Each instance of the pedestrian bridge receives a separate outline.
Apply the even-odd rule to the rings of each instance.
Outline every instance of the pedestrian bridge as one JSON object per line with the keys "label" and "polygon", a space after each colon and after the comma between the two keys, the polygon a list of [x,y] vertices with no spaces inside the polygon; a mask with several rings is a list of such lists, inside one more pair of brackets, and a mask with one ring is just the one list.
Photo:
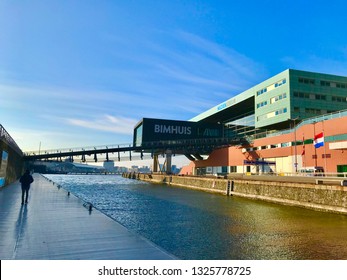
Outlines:
{"label": "pedestrian bridge", "polygon": [[160,165],[158,159],[159,154],[166,157],[165,166],[166,172],[171,173],[171,157],[177,155],[185,155],[190,161],[199,160],[203,160],[206,155],[210,155],[214,149],[231,146],[244,145],[248,143],[245,137],[241,136],[231,131],[225,132],[224,125],[219,123],[215,124],[200,122],[181,121],[144,118],[134,127],[133,144],[113,145],[98,147],[73,148],[64,150],[60,149],[31,152],[24,154],[24,161],[42,160],[61,161],[63,160],[73,162],[76,158],[82,162],[92,161],[96,162],[100,161],[108,161],[112,160],[117,161],[129,161],[137,159],[151,158],[154,160],[153,166],[154,173]]}
{"label": "pedestrian bridge", "polygon": [[137,159],[153,158],[159,155],[184,155],[191,160],[201,160],[203,155],[209,155],[212,151],[216,149],[233,145],[243,145],[246,141],[246,139],[234,137],[235,138],[182,139],[163,141],[144,142],[141,146],[135,146],[132,144],[112,145],[93,147],[62,149],[35,151],[24,153],[24,161],[45,160],[60,161],[64,160],[73,161],[77,159],[83,162],[92,161],[97,162],[100,160],[105,161],[114,160],[118,161],[125,160],[129,161]]}

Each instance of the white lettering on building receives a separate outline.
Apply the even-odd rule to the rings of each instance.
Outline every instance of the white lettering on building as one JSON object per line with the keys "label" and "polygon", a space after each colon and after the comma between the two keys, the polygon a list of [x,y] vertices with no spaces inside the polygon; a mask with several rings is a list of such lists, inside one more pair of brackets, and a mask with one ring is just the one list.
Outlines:
{"label": "white lettering on building", "polygon": [[208,128],[204,130],[203,136],[216,137],[220,136],[219,135],[219,130],[217,129],[208,129]]}
{"label": "white lettering on building", "polygon": [[156,124],[154,127],[154,132],[156,133],[171,134],[190,135],[191,135],[192,131],[192,128],[190,127],[183,126],[165,125],[160,125]]}

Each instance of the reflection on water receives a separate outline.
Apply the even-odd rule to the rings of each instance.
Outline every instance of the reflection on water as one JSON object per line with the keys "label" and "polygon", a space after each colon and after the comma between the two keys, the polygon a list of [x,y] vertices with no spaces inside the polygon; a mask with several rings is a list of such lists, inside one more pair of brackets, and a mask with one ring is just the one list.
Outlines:
{"label": "reflection on water", "polygon": [[347,259],[347,216],[313,211],[300,208],[280,205],[234,197],[229,197],[196,191],[126,179],[119,176],[85,175],[46,175],[51,179],[84,200],[90,202],[97,208],[129,229],[138,233],[181,259]]}

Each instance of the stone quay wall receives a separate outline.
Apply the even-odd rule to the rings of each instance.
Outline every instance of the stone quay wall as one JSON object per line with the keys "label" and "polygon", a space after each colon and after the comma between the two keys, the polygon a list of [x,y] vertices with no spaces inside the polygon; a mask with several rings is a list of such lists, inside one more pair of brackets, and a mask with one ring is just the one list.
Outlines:
{"label": "stone quay wall", "polygon": [[316,210],[347,214],[347,187],[340,184],[341,180],[328,180],[311,178],[311,180],[303,180],[306,178],[290,178],[286,177],[280,178],[276,177],[270,178],[259,177],[258,179],[236,178],[220,178],[181,176],[157,174],[148,174],[124,173],[123,177],[156,183],[165,184],[216,193],[227,195],[238,196],[253,199],[262,200],[270,202],[302,207]]}

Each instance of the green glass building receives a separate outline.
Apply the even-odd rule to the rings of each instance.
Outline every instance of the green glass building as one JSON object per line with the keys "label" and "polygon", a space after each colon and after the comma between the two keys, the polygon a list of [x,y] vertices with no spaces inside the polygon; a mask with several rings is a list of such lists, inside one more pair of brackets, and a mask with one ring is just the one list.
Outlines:
{"label": "green glass building", "polygon": [[267,129],[267,130],[288,128],[295,121],[299,121],[303,119],[347,109],[347,77],[289,69],[280,73],[231,98],[224,102],[206,111],[191,119],[191,121],[206,121],[216,123],[223,123],[236,132],[240,132],[252,129]]}

